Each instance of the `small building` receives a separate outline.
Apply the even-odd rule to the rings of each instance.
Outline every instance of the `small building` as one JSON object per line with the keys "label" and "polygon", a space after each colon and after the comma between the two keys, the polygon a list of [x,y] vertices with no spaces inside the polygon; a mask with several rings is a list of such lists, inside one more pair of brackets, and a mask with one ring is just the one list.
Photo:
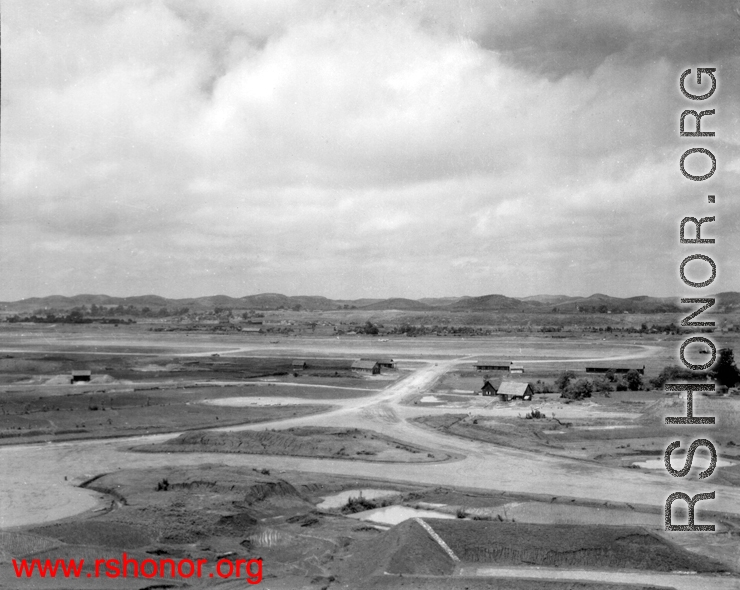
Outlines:
{"label": "small building", "polygon": [[371,360],[357,360],[352,363],[351,368],[353,371],[365,373],[376,374],[380,374],[380,368],[379,364],[375,361]]}
{"label": "small building", "polygon": [[485,396],[496,396],[497,392],[496,386],[492,384],[490,380],[486,380],[480,390],[480,395]]}
{"label": "small building", "polygon": [[507,401],[519,399],[524,400],[531,400],[534,394],[531,384],[527,382],[505,381],[499,385],[497,394],[502,401]]}
{"label": "small building", "polygon": [[632,367],[621,367],[599,366],[587,366],[585,369],[586,373],[604,373],[611,372],[617,374],[622,374],[627,373],[632,370],[636,370],[639,374],[644,375],[645,369],[645,364],[642,368]]}
{"label": "small building", "polygon": [[510,365],[512,363],[506,363],[502,361],[478,361],[474,366],[477,371],[509,371]]}
{"label": "small building", "polygon": [[70,383],[74,384],[80,382],[91,382],[91,370],[71,370],[71,376]]}
{"label": "small building", "polygon": [[292,365],[292,370],[304,370],[308,368],[308,366],[305,360],[293,360]]}
{"label": "small building", "polygon": [[377,362],[380,367],[383,368],[394,369],[396,368],[396,364],[394,360],[389,358],[382,358],[378,359],[361,359],[364,360],[373,361]]}
{"label": "small building", "polygon": [[512,363],[509,368],[509,372],[511,373],[520,374],[524,373],[524,366],[520,364],[514,364]]}

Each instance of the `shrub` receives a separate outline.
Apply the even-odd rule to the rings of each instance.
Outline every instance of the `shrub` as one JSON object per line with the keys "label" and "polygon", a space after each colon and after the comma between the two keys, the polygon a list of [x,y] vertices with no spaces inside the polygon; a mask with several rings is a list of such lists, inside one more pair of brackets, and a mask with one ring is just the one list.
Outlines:
{"label": "shrub", "polygon": [[555,386],[558,391],[563,392],[565,391],[572,380],[576,378],[576,374],[572,371],[564,371],[559,374],[555,381]]}
{"label": "shrub", "polygon": [[538,409],[532,409],[529,413],[525,415],[526,420],[527,419],[539,419],[543,418],[544,419],[546,417],[544,413],[540,412],[540,410]]}
{"label": "shrub", "polygon": [[613,391],[613,387],[612,382],[615,380],[611,380],[606,377],[600,377],[593,380],[592,383],[594,391],[609,392]]}
{"label": "shrub", "polygon": [[650,384],[656,389],[662,389],[667,382],[679,380],[689,380],[696,379],[696,375],[691,371],[680,366],[674,365],[664,367],[658,376],[650,380]]}
{"label": "shrub", "polygon": [[347,513],[351,514],[376,508],[388,506],[394,503],[394,498],[384,498],[376,500],[367,499],[360,495],[359,497],[350,497],[345,505],[340,508],[341,512],[347,514]]}
{"label": "shrub", "polygon": [[718,358],[711,373],[715,380],[721,385],[729,387],[734,386],[740,382],[740,371],[735,364],[733,351],[729,348],[723,348],[718,351]]}
{"label": "shrub", "polygon": [[627,386],[630,391],[636,391],[640,389],[642,385],[642,376],[637,370],[633,369],[626,373],[625,378],[625,382]]}
{"label": "shrub", "polygon": [[578,400],[590,397],[593,390],[593,386],[590,380],[582,378],[568,384],[562,394],[563,398]]}
{"label": "shrub", "polygon": [[341,508],[341,512],[352,514],[372,509],[378,507],[377,503],[360,495],[359,497],[350,497],[345,505]]}

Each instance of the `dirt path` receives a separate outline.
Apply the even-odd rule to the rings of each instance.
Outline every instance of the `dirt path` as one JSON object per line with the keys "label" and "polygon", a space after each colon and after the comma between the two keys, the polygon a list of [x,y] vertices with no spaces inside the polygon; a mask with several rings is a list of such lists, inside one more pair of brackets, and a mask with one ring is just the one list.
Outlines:
{"label": "dirt path", "polygon": [[572,580],[632,584],[650,584],[672,588],[676,590],[740,590],[740,579],[727,577],[651,572],[630,572],[587,570],[574,570],[539,567],[500,567],[478,566],[463,566],[457,574],[463,576],[502,577],[513,578]]}
{"label": "dirt path", "polygon": [[[412,412],[400,403],[408,396],[427,392],[437,379],[457,364],[469,362],[468,357],[452,361],[431,363],[372,396],[342,401],[342,406],[333,411],[313,416],[227,429],[258,429],[307,425],[323,425],[368,428],[418,445],[464,457],[458,461],[428,464],[374,464],[366,462],[300,458],[199,453],[185,454],[138,454],[126,450],[134,444],[159,442],[173,437],[179,433],[102,441],[98,440],[39,445],[24,445],[0,449],[0,527],[9,527],[52,520],[87,510],[96,503],[95,494],[74,487],[80,480],[104,472],[133,467],[166,467],[217,462],[231,465],[318,472],[438,485],[456,485],[485,490],[537,493],[614,502],[662,506],[667,495],[678,490],[676,482],[667,474],[663,477],[634,470],[615,469],[584,461],[542,455],[531,451],[497,447],[489,444],[445,435],[418,427],[404,419]],[[740,491],[711,485],[718,499],[703,504],[714,510],[740,515]],[[705,486],[681,484],[680,489],[689,493],[705,491]],[[701,522],[700,504],[696,521]]]}

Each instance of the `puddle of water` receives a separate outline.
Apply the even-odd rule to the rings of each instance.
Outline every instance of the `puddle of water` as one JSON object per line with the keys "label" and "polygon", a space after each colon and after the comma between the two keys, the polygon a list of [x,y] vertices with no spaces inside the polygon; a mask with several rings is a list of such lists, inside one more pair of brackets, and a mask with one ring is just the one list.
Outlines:
{"label": "puddle of water", "polygon": [[417,509],[404,506],[389,506],[387,507],[374,509],[350,515],[351,518],[383,524],[390,525],[396,525],[410,518],[420,517],[423,518],[433,518],[456,519],[455,515],[443,513],[438,511]]}
{"label": "puddle of water", "polygon": [[366,499],[372,500],[373,499],[392,496],[401,494],[394,490],[372,489],[368,488],[366,489],[358,489],[346,490],[330,496],[324,497],[322,502],[317,505],[317,508],[324,509],[334,509],[339,508],[347,503],[350,498],[356,498],[361,496]]}
{"label": "puddle of water", "polygon": [[[639,462],[634,462],[631,464],[647,469],[665,469],[664,458],[652,459]],[[709,457],[695,455],[692,462],[692,472],[694,469],[705,470],[709,465]],[[676,456],[675,454],[671,456],[671,464],[674,469],[679,470],[684,468],[686,455]],[[716,467],[730,467],[736,463],[718,458]]]}
{"label": "puddle of water", "polygon": [[655,528],[662,528],[663,522],[662,514],[653,514],[603,507],[596,507],[574,506],[556,503],[524,502],[522,503],[510,503],[490,508],[471,508],[466,510],[470,516],[484,516],[489,518],[528,523],[549,524],[565,524],[618,525],[625,526],[634,525]]}

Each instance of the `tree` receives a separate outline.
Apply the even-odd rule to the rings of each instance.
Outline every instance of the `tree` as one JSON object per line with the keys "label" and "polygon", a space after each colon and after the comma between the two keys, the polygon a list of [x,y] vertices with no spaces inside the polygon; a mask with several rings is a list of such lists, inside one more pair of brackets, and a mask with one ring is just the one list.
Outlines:
{"label": "tree", "polygon": [[555,381],[555,385],[558,391],[564,392],[568,386],[571,380],[576,379],[576,374],[572,371],[564,371],[559,374]]}
{"label": "tree", "polygon": [[68,320],[73,323],[81,323],[83,319],[83,317],[82,312],[78,309],[74,309],[69,313],[68,318]]}
{"label": "tree", "polygon": [[662,389],[666,383],[681,380],[685,381],[687,380],[696,379],[696,375],[691,371],[680,366],[674,365],[664,367],[658,376],[650,380],[650,384],[656,389]]}
{"label": "tree", "polygon": [[593,390],[593,386],[590,380],[583,378],[574,381],[568,384],[562,394],[563,398],[579,400],[588,397],[590,397]]}
{"label": "tree", "polygon": [[716,380],[718,384],[728,387],[733,387],[740,382],[740,372],[735,364],[733,351],[729,348],[723,348],[718,351],[718,358],[711,373],[712,377]]}
{"label": "tree", "polygon": [[625,382],[627,386],[630,391],[636,391],[640,389],[642,385],[642,376],[637,370],[633,369],[626,373],[625,378]]}
{"label": "tree", "polygon": [[594,379],[592,383],[594,391],[609,392],[613,391],[612,381],[604,377],[599,377]]}

